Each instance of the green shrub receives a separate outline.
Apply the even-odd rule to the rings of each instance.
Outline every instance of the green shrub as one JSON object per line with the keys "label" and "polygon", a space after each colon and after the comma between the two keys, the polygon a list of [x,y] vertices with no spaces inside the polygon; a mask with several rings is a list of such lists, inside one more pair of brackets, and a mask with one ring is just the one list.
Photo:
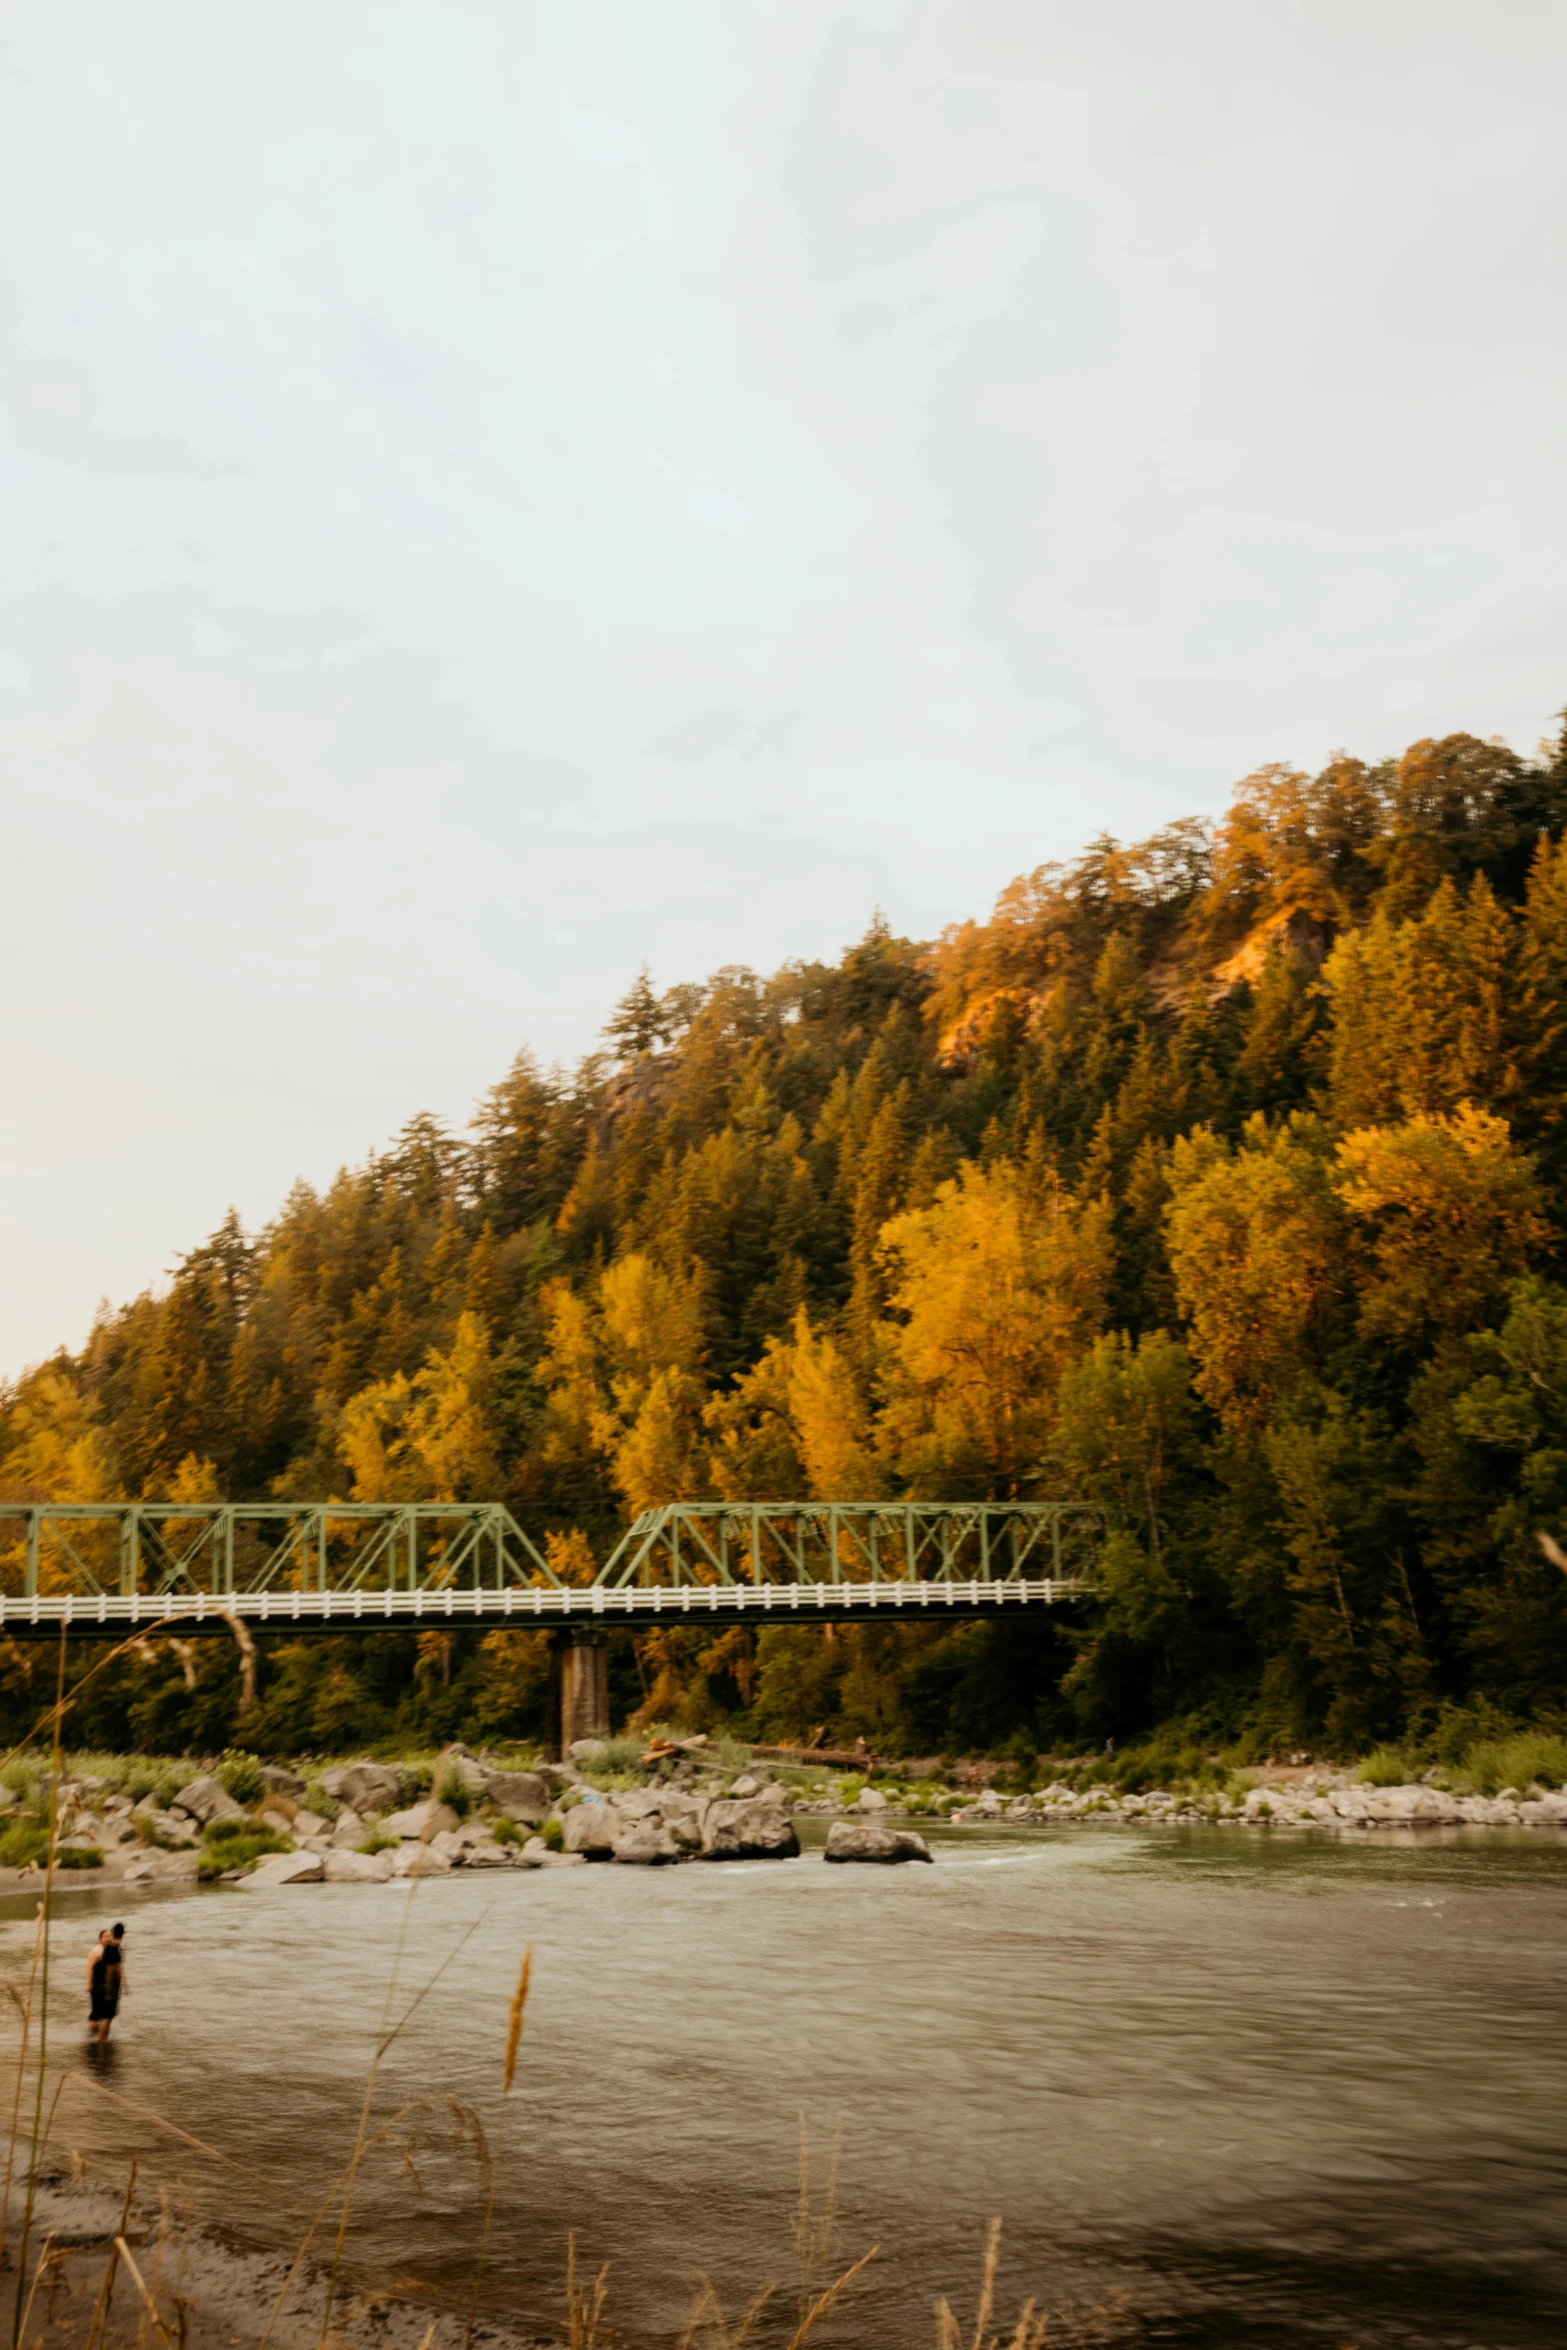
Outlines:
{"label": "green shrub", "polygon": [[24,1815],[10,1821],[0,1835],[0,1866],[19,1868],[44,1858],[48,1844],[48,1830],[45,1822],[31,1815]]}
{"label": "green shrub", "polygon": [[541,1832],[544,1843],[549,1850],[557,1852],[564,1850],[564,1830],[562,1822],[557,1817],[550,1817],[544,1823]]}
{"label": "green shrub", "polygon": [[242,1804],[255,1803],[266,1791],[259,1758],[243,1750],[229,1749],[222,1755],[213,1774],[233,1800]]}
{"label": "green shrub", "polygon": [[292,1847],[286,1839],[242,1817],[212,1822],[205,1831],[202,1850],[198,1865],[198,1876],[203,1882],[237,1869],[248,1869],[256,1860],[269,1854],[290,1851]]}
{"label": "green shrub", "polygon": [[1567,1739],[1544,1732],[1520,1731],[1510,1736],[1473,1743],[1464,1754],[1461,1771],[1479,1793],[1492,1797],[1506,1787],[1515,1787],[1523,1794],[1534,1781],[1550,1789],[1567,1785]]}
{"label": "green shrub", "polygon": [[63,1846],[57,1850],[56,1863],[58,1868],[75,1870],[100,1868],[103,1864],[103,1853],[99,1848],[92,1846]]}
{"label": "green shrub", "polygon": [[1376,1787],[1390,1787],[1411,1784],[1419,1775],[1404,1750],[1392,1745],[1384,1744],[1373,1750],[1360,1765],[1357,1776],[1361,1783]]}
{"label": "green shrub", "polygon": [[341,1807],[326,1792],[318,1777],[307,1780],[303,1807],[320,1817],[332,1822],[337,1816]]}
{"label": "green shrub", "polygon": [[501,1815],[494,1823],[494,1833],[496,1842],[501,1845],[520,1846],[526,1841],[524,1831],[509,1816]]}
{"label": "green shrub", "polygon": [[447,1805],[461,1819],[466,1818],[476,1799],[464,1776],[460,1763],[455,1759],[442,1766],[434,1790],[436,1800]]}
{"label": "green shrub", "polygon": [[399,1763],[398,1767],[403,1783],[403,1800],[406,1805],[431,1792],[434,1775],[433,1765],[424,1761],[415,1761],[410,1763]]}
{"label": "green shrub", "polygon": [[384,1832],[379,1826],[371,1828],[367,1836],[355,1847],[360,1853],[372,1856],[380,1851],[398,1848],[399,1839]]}

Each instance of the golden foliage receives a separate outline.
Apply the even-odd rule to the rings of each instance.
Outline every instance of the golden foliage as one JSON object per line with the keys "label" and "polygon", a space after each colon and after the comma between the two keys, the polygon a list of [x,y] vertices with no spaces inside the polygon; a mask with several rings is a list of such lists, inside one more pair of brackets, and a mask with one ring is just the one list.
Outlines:
{"label": "golden foliage", "polygon": [[1064,1369],[1101,1325],[1110,1257],[1109,1208],[1101,1201],[1077,1202],[1053,1181],[1037,1189],[1009,1162],[985,1169],[966,1163],[958,1178],[941,1186],[931,1207],[891,1219],[881,1243],[892,1275],[892,1320],[887,1329],[881,1442],[903,1475],[936,1491],[979,1480],[998,1493],[1015,1492],[1037,1474],[1054,1419],[1056,1387]]}
{"label": "golden foliage", "polygon": [[1260,1114],[1248,1121],[1238,1150],[1207,1131],[1177,1139],[1170,1162],[1171,1199],[1165,1218],[1167,1246],[1179,1304],[1191,1325],[1198,1391],[1237,1435],[1257,1427],[1301,1370],[1301,1340],[1336,1285],[1340,1228],[1320,1128],[1300,1114],[1273,1130]]}
{"label": "golden foliage", "polygon": [[1550,1247],[1551,1235],[1531,1160],[1514,1146],[1507,1121],[1464,1103],[1454,1116],[1416,1117],[1399,1126],[1362,1128],[1344,1138],[1337,1150],[1338,1192],[1350,1214],[1369,1228],[1373,1272],[1361,1295],[1360,1322],[1365,1331],[1408,1340],[1427,1330],[1460,1327],[1480,1313],[1509,1277]]}

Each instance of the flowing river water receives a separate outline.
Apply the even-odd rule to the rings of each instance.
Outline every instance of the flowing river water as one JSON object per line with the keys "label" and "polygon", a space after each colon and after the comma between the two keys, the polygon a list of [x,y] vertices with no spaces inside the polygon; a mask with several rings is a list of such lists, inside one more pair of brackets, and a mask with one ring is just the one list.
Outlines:
{"label": "flowing river water", "polygon": [[[62,2092],[54,2138],[112,2175],[131,2149],[241,2243],[292,2249],[350,2143],[395,1963],[397,2009],[441,1971],[386,2061],[379,2106],[454,2096],[496,2130],[507,2005],[524,1943],[536,1953],[522,2051],[501,2145],[485,2307],[523,2329],[559,2321],[568,2232],[588,2266],[611,2262],[610,2312],[633,2344],[673,2341],[703,2270],[731,2309],[772,2277],[790,2281],[800,2115],[822,2165],[840,2122],[842,2257],[879,2246],[873,2267],[821,2341],[881,2350],[933,2343],[933,2298],[971,2308],[988,2219],[1003,2219],[1002,2308],[1031,2295],[1061,2315],[1050,2338],[1279,2350],[1558,2350],[1567,2324],[1567,1840],[1482,1834],[1351,1842],[1237,1831],[938,1830],[935,1867],[826,1868],[817,1837],[799,1863],[456,1875],[418,1888],[321,1887],[252,1895],[225,1888],[121,1900],[96,1892],[60,1897],[51,2013]],[[347,2253],[354,2284],[457,2306],[466,2294],[484,2199],[470,2153],[453,2150],[432,2112],[414,2180],[386,2150],[366,2164]],[[96,2073],[82,2050],[81,1954],[111,1913],[128,1918],[131,1988],[109,2071]],[[0,1971],[20,1983],[32,1943],[29,1903],[0,1903]],[[220,2169],[95,2091],[95,2081],[228,2156]]]}

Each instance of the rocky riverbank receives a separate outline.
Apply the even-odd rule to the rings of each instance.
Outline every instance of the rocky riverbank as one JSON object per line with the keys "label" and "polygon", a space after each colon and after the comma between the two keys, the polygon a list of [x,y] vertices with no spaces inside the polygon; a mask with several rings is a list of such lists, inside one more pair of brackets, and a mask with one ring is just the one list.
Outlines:
{"label": "rocky riverbank", "polygon": [[1507,1788],[1495,1797],[1457,1793],[1427,1782],[1390,1786],[1369,1785],[1341,1772],[1312,1774],[1289,1780],[1259,1783],[1243,1791],[1197,1795],[1159,1790],[1124,1794],[1094,1786],[1076,1790],[1062,1783],[1009,1799],[991,1789],[948,1815],[955,1820],[1106,1824],[1116,1821],[1146,1825],[1355,1830],[1389,1827],[1567,1828],[1567,1794],[1536,1787],[1528,1791]]}
{"label": "rocky riverbank", "polygon": [[[1567,1830],[1567,1794],[1535,1785],[1480,1795],[1432,1782],[1370,1785],[1348,1770],[1310,1769],[1235,1777],[1227,1786],[1125,1792],[1098,1782],[1057,1780],[1033,1792],[966,1794],[927,1782],[821,1780],[800,1767],[730,1767],[695,1739],[643,1757],[587,1740],[563,1763],[519,1767],[456,1747],[429,1765],[359,1760],[305,1774],[236,1757],[137,1798],[88,1771],[65,1777],[57,1792],[62,1882],[154,1887],[203,1878],[259,1889],[319,1883],[389,1883],[471,1870],[525,1870],[795,1859],[801,1850],[796,1818],[813,1814],[833,1821],[824,1858],[835,1863],[931,1860],[916,1824],[1201,1827],[1357,1833],[1383,1828]],[[46,1838],[35,1788],[31,1815],[12,1797],[12,1827],[32,1818],[38,1852],[24,1867],[0,1870],[0,1883],[25,1884],[41,1876]],[[241,1802],[235,1760],[251,1774]]]}

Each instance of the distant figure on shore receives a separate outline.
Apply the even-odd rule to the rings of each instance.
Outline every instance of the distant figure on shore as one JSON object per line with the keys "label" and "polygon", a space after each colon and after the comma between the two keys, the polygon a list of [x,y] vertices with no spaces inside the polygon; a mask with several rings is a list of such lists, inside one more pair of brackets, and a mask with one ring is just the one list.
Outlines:
{"label": "distant figure on shore", "polygon": [[109,2035],[125,1986],[123,1939],[125,1931],[123,1923],[101,1932],[98,1943],[88,1957],[86,1978],[90,2001],[89,2025],[96,2028],[96,2039],[99,2049],[107,2046]]}

